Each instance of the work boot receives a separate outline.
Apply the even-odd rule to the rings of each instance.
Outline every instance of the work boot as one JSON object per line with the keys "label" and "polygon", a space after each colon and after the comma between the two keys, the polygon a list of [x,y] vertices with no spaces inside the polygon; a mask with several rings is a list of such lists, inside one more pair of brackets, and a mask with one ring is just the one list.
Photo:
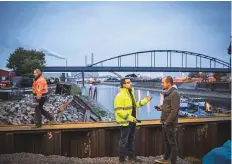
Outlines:
{"label": "work boot", "polygon": [[126,163],[126,158],[124,156],[120,156],[119,159],[119,163],[122,164]]}
{"label": "work boot", "polygon": [[142,160],[138,158],[135,156],[129,156],[128,159],[129,162],[137,162],[142,163]]}
{"label": "work boot", "polygon": [[163,164],[170,164],[170,161],[163,158],[155,160],[156,163]]}

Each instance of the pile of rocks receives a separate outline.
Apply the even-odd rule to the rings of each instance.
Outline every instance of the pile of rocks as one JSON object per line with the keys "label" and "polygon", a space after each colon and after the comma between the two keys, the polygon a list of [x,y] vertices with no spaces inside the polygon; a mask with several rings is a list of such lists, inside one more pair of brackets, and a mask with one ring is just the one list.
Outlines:
{"label": "pile of rocks", "polygon": [[[33,95],[26,95],[22,100],[18,101],[9,101],[1,102],[0,105],[0,120],[2,123],[9,124],[16,124],[14,125],[21,124],[29,124],[34,123],[34,107],[32,107],[33,101]],[[66,110],[60,113],[56,113],[61,105],[67,102],[71,99],[72,99],[72,96],[68,95],[65,96],[61,95],[51,94],[49,97],[47,102],[45,103],[44,108],[45,110],[52,114],[57,122],[74,122],[83,121],[84,114],[79,111],[80,110],[76,108],[70,104],[69,105]],[[42,119],[42,123],[45,123],[49,121],[43,117]]]}

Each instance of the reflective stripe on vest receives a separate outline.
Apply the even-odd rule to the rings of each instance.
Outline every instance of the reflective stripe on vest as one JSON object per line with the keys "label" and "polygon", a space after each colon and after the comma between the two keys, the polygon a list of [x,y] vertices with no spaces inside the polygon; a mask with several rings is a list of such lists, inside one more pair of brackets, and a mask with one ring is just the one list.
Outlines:
{"label": "reflective stripe on vest", "polygon": [[120,121],[115,123],[119,124],[128,124],[130,122],[128,121]]}
{"label": "reflective stripe on vest", "polygon": [[132,106],[128,106],[130,107],[120,107],[114,108],[115,111],[120,110],[128,110],[132,109]]}
{"label": "reflective stripe on vest", "polygon": [[39,92],[45,91],[48,91],[48,88],[43,88],[45,89],[37,90]]}
{"label": "reflective stripe on vest", "polygon": [[125,117],[126,121],[128,119],[129,115],[128,113]]}

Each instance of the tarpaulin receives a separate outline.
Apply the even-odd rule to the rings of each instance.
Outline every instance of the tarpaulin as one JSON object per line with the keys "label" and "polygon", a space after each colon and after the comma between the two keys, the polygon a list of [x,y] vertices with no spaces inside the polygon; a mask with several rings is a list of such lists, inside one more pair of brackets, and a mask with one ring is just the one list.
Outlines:
{"label": "tarpaulin", "polygon": [[208,153],[203,157],[203,164],[231,164],[231,141],[229,140],[225,143],[224,143],[222,147],[219,147],[214,149]]}

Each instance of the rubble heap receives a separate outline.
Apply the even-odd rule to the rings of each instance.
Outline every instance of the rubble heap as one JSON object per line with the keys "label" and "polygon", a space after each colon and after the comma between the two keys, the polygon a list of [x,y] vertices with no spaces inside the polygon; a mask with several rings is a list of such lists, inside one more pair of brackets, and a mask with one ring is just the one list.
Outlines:
{"label": "rubble heap", "polygon": [[[18,101],[14,101],[4,102],[0,103],[0,120],[2,123],[9,124],[19,125],[20,124],[30,124],[34,123],[34,107],[32,107],[33,101],[33,95],[26,95],[22,100]],[[70,103],[66,110],[60,113],[57,112],[60,106],[65,103],[73,97],[70,95],[64,95],[66,96],[60,95],[52,94],[48,97],[48,101],[44,103],[44,109],[50,113],[51,113],[57,122],[63,122],[61,123],[68,122],[74,122],[83,121],[84,114],[78,109],[71,105]],[[42,123],[45,123],[49,121],[43,117],[42,118]]]}

